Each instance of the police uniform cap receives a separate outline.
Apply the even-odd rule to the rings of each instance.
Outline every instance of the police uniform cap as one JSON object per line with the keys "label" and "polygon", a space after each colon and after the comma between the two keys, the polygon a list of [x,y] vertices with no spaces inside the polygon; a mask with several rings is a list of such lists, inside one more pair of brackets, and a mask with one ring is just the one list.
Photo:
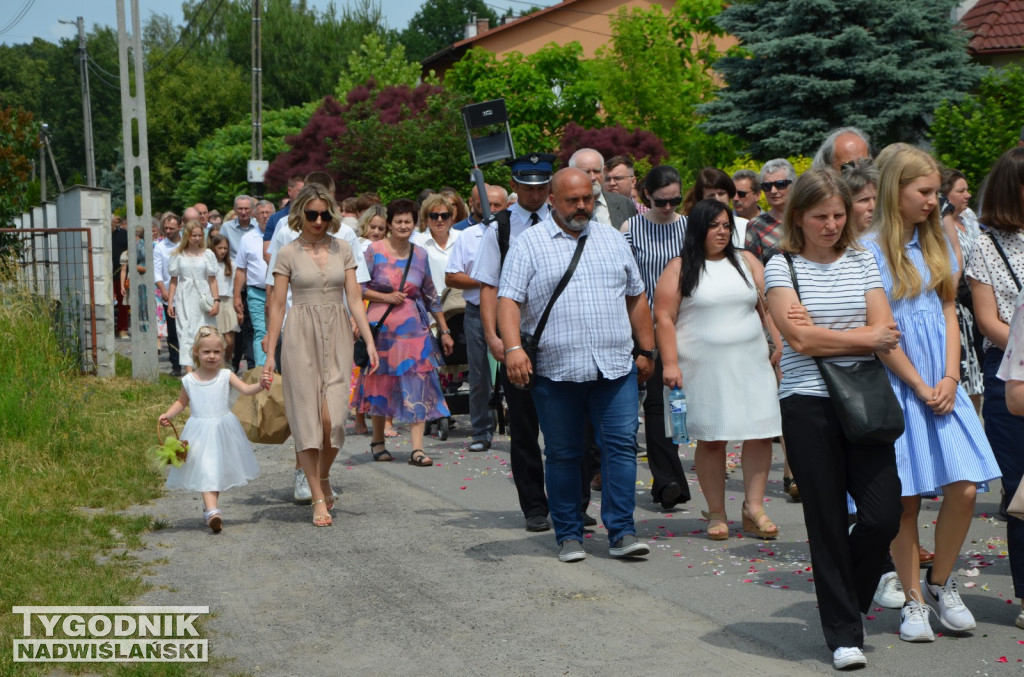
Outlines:
{"label": "police uniform cap", "polygon": [[553,171],[553,164],[556,159],[556,155],[545,153],[531,153],[506,161],[512,171],[512,178],[518,183],[525,185],[542,185],[550,182]]}

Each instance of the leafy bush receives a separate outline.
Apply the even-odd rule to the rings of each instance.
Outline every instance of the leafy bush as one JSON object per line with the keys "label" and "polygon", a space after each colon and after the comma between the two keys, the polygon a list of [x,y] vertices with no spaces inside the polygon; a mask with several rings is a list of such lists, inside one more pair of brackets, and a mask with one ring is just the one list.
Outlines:
{"label": "leafy bush", "polygon": [[976,91],[960,102],[944,101],[935,112],[929,135],[936,157],[943,165],[962,171],[967,177],[970,188],[976,193],[991,167],[1002,153],[1016,145],[1019,133],[1024,123],[1024,108],[1020,105],[1024,98],[1024,70],[1015,64],[999,69],[988,69]]}

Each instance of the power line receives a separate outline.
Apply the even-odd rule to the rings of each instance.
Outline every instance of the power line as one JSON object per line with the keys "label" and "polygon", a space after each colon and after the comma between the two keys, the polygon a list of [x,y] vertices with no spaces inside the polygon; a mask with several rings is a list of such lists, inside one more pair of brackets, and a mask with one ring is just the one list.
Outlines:
{"label": "power line", "polygon": [[[90,70],[97,80],[102,83],[116,90],[120,90],[120,84],[115,84],[109,80],[97,70],[94,67],[90,66]],[[116,77],[115,81],[119,79]]]}
{"label": "power line", "polygon": [[91,55],[87,53],[87,60],[97,69],[103,74],[112,79],[116,81],[119,80],[119,76],[115,75],[104,69],[93,59]]}
{"label": "power line", "polygon": [[186,24],[185,28],[180,32],[178,38],[172,46],[151,66],[147,70],[151,71],[156,69],[167,59],[182,42],[186,35],[190,34],[194,22],[198,17],[200,13],[209,0],[202,0],[191,17]]}
{"label": "power line", "polygon": [[35,0],[26,0],[26,1],[22,8],[18,11],[13,19],[0,29],[0,36],[8,32],[16,26],[24,17],[35,3]]}
{"label": "power line", "polygon": [[[162,73],[156,73],[156,66],[164,61],[163,59],[152,67],[147,70],[151,77],[166,76],[173,72],[174,70],[204,35],[223,4],[224,0],[218,0],[217,4],[211,12],[201,31],[195,34],[195,37],[189,46],[181,50],[181,55]],[[167,52],[168,57],[171,52]]]}

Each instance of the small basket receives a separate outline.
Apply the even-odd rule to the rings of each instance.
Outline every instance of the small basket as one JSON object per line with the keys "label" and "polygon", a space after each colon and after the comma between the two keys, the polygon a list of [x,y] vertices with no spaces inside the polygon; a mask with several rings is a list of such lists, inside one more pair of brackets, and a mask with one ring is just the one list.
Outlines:
{"label": "small basket", "polygon": [[[188,442],[180,439],[178,432],[172,421],[168,421],[176,440],[177,438],[181,443],[181,449],[175,451],[175,455],[180,463],[184,463],[187,459],[188,451]],[[157,432],[158,444],[164,444],[166,438],[161,437],[161,430],[162,426],[158,423]]]}

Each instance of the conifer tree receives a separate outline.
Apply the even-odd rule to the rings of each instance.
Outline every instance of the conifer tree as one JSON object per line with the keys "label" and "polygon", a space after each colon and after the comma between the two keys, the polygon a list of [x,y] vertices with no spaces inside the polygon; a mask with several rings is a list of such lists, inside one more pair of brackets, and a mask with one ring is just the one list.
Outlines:
{"label": "conifer tree", "polygon": [[850,124],[865,129],[878,147],[895,141],[916,142],[925,134],[929,116],[943,100],[959,100],[977,81],[980,69],[969,61],[966,49],[967,36],[949,17],[956,0],[755,0],[733,3],[718,16],[720,26],[739,39],[744,53],[726,56],[714,65],[727,84],[716,100],[700,108],[709,118],[704,127],[707,132],[726,132],[744,139],[755,157],[771,157],[813,152],[829,129]]}

